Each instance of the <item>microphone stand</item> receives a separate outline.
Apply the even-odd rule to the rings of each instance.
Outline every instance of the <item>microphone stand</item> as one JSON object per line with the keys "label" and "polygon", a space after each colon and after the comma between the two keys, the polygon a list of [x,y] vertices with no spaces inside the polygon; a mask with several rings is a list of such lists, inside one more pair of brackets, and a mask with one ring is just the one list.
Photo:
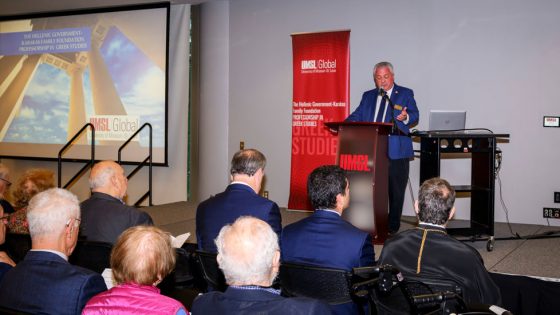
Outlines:
{"label": "microphone stand", "polygon": [[379,93],[382,97],[382,100],[384,97],[387,101],[388,106],[389,104],[390,116],[390,123],[392,123],[391,129],[391,133],[392,135],[396,135],[397,133],[398,128],[397,128],[394,115],[394,105],[390,99],[387,95],[386,91],[381,88],[379,88]]}

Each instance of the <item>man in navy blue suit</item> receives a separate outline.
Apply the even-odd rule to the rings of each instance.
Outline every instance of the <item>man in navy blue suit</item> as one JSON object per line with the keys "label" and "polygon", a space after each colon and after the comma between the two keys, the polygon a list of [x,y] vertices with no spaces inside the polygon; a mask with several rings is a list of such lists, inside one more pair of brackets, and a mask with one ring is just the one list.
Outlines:
{"label": "man in navy blue suit", "polygon": [[231,182],[224,192],[218,194],[200,203],[197,209],[196,218],[196,232],[198,248],[212,252],[216,252],[216,246],[214,240],[223,226],[233,223],[239,216],[249,215],[260,219],[268,223],[277,235],[280,235],[282,229],[280,212],[277,204],[259,195],[264,174],[266,159],[262,153],[254,149],[247,149],[236,152],[232,159],[230,172],[231,176]]}
{"label": "man in navy blue suit", "polygon": [[233,224],[223,226],[216,240],[218,252],[217,261],[224,274],[229,286],[224,293],[215,291],[200,296],[195,299],[191,310],[193,314],[282,314],[331,314],[329,307],[324,303],[316,300],[298,297],[286,298],[280,296],[280,292],[271,287],[273,281],[278,273],[280,260],[278,237],[267,223],[254,217],[244,216],[237,219]]}
{"label": "man in navy blue suit", "polygon": [[[340,216],[348,206],[350,198],[349,185],[344,170],[335,165],[318,166],[309,176],[307,183],[308,195],[315,210],[311,216],[285,227],[282,233],[281,246],[282,262],[296,263],[338,269],[351,270],[355,267],[371,266],[375,264],[375,256],[371,236],[355,227]],[[358,306],[352,303],[332,307],[335,312],[341,314],[351,314],[359,312]]]}
{"label": "man in navy blue suit", "polygon": [[27,209],[27,216],[32,243],[32,247],[23,260],[15,267],[6,273],[0,285],[0,306],[19,311],[34,314],[80,314],[87,301],[95,295],[107,289],[103,279],[100,274],[68,263],[68,257],[74,249],[77,241],[80,222],[80,210],[79,203],[75,195],[63,189],[53,188],[40,193],[32,198]]}
{"label": "man in navy blue suit", "polygon": [[389,122],[393,121],[396,126],[396,131],[389,135],[388,147],[389,163],[389,179],[388,183],[389,193],[389,234],[395,234],[399,229],[409,171],[409,160],[414,157],[412,142],[408,129],[419,121],[419,112],[411,89],[394,84],[394,73],[392,64],[388,62],[380,62],[374,66],[374,80],[376,88],[365,92],[358,107],[345,121],[374,122]]}

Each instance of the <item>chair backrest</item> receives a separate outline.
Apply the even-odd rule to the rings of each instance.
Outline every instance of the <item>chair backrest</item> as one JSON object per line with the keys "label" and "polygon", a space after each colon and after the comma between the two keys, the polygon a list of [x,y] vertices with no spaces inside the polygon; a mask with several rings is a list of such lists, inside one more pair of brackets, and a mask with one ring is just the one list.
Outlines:
{"label": "chair backrest", "polygon": [[217,261],[217,254],[200,250],[196,250],[197,260],[203,276],[208,286],[208,290],[220,291],[224,292],[227,287],[226,281],[223,273],[219,267]]}
{"label": "chair backrest", "polygon": [[91,270],[101,274],[105,268],[110,268],[110,258],[112,247],[112,243],[78,240],[76,247],[69,258],[69,262],[74,265],[80,266]]}
{"label": "chair backrest", "polygon": [[351,272],[338,269],[325,268],[293,263],[281,263],[279,275],[282,293],[287,296],[297,296],[318,299],[334,305],[352,302],[351,285]]}
{"label": "chair backrest", "polygon": [[16,264],[22,260],[23,260],[25,256],[30,249],[32,244],[30,234],[25,234],[7,233],[3,247],[8,255],[9,255]]}

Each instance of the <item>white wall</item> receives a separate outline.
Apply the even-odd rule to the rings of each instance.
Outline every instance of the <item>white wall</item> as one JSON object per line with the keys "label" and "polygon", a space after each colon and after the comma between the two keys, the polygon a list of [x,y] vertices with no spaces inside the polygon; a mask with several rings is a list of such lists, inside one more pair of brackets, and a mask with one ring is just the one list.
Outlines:
{"label": "white wall", "polygon": [[201,11],[200,84],[199,133],[199,161],[198,200],[203,200],[223,190],[228,182],[229,167],[228,163],[229,159],[227,138],[230,126],[228,122],[228,114],[230,110],[228,93],[229,93],[229,1],[212,1],[202,6]]}
{"label": "white wall", "polygon": [[[178,201],[185,201],[187,197],[187,148],[188,140],[187,136],[188,122],[188,89],[189,83],[188,78],[189,33],[190,5],[172,5],[170,17],[170,47],[168,120],[169,124],[169,167],[153,167],[153,200],[154,204],[168,203]],[[57,162],[2,159],[2,162],[11,169],[11,176],[14,182],[26,169],[39,167],[53,170],[57,174]],[[129,182],[128,196],[128,202],[133,203],[148,190],[147,168],[145,168]],[[69,189],[82,200],[90,196],[87,181],[87,175]],[[80,169],[83,164],[63,163],[63,185]],[[134,167],[125,166],[125,170],[128,174]]]}
{"label": "white wall", "polygon": [[[227,125],[207,124],[200,129],[213,133],[212,128],[227,129],[227,155],[222,149],[214,151],[208,157],[226,164],[221,168],[227,168],[227,162],[242,140],[250,147],[261,149],[268,158],[266,189],[270,191],[270,198],[285,207],[288,202],[290,173],[292,74],[291,33],[346,29],[351,29],[351,110],[355,109],[363,92],[373,86],[371,70],[375,62],[389,59],[395,66],[397,83],[414,89],[421,114],[419,129],[426,129],[429,109],[467,109],[467,127],[485,127],[500,133],[511,133],[511,142],[500,145],[504,158],[501,174],[504,201],[509,209],[510,222],[547,224],[542,217],[542,206],[553,206],[553,191],[560,191],[560,171],[555,164],[560,152],[560,129],[542,128],[542,115],[560,115],[556,102],[560,65],[557,60],[560,55],[560,2],[554,0],[522,1],[501,0],[489,1],[427,0],[423,1],[319,0],[235,0],[226,5],[221,1],[204,4],[202,8],[212,6],[228,7],[228,37],[219,43],[214,43],[216,49],[229,50],[227,63],[217,60],[227,81],[213,87],[215,93],[229,93],[228,99],[211,109],[210,116],[228,113]],[[458,184],[469,182],[470,166],[459,161],[459,166],[444,166],[443,176]],[[418,186],[419,163],[417,158],[411,165],[410,177],[416,194]],[[505,222],[504,210],[496,198],[496,221]],[[468,202],[459,201],[459,217],[468,217]],[[211,177],[200,175],[202,179],[223,182],[223,174],[207,172]],[[412,215],[410,196],[406,197],[404,214]],[[212,20],[223,18],[223,12],[219,10]]]}

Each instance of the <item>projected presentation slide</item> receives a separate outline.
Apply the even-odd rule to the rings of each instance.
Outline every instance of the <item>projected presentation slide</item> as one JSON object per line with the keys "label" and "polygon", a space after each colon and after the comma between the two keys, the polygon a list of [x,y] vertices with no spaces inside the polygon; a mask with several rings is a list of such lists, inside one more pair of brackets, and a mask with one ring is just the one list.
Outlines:
{"label": "projected presentation slide", "polygon": [[[100,10],[26,17],[0,20],[0,157],[50,159],[57,158],[59,150],[88,122],[95,127],[95,158],[116,160],[118,148],[146,122],[152,125],[153,162],[157,164],[167,164],[167,57],[169,4],[114,8],[110,11]],[[122,152],[124,161],[137,162],[145,159],[149,152],[150,133],[146,126]],[[90,159],[92,135],[89,127],[66,152],[63,158]]]}

